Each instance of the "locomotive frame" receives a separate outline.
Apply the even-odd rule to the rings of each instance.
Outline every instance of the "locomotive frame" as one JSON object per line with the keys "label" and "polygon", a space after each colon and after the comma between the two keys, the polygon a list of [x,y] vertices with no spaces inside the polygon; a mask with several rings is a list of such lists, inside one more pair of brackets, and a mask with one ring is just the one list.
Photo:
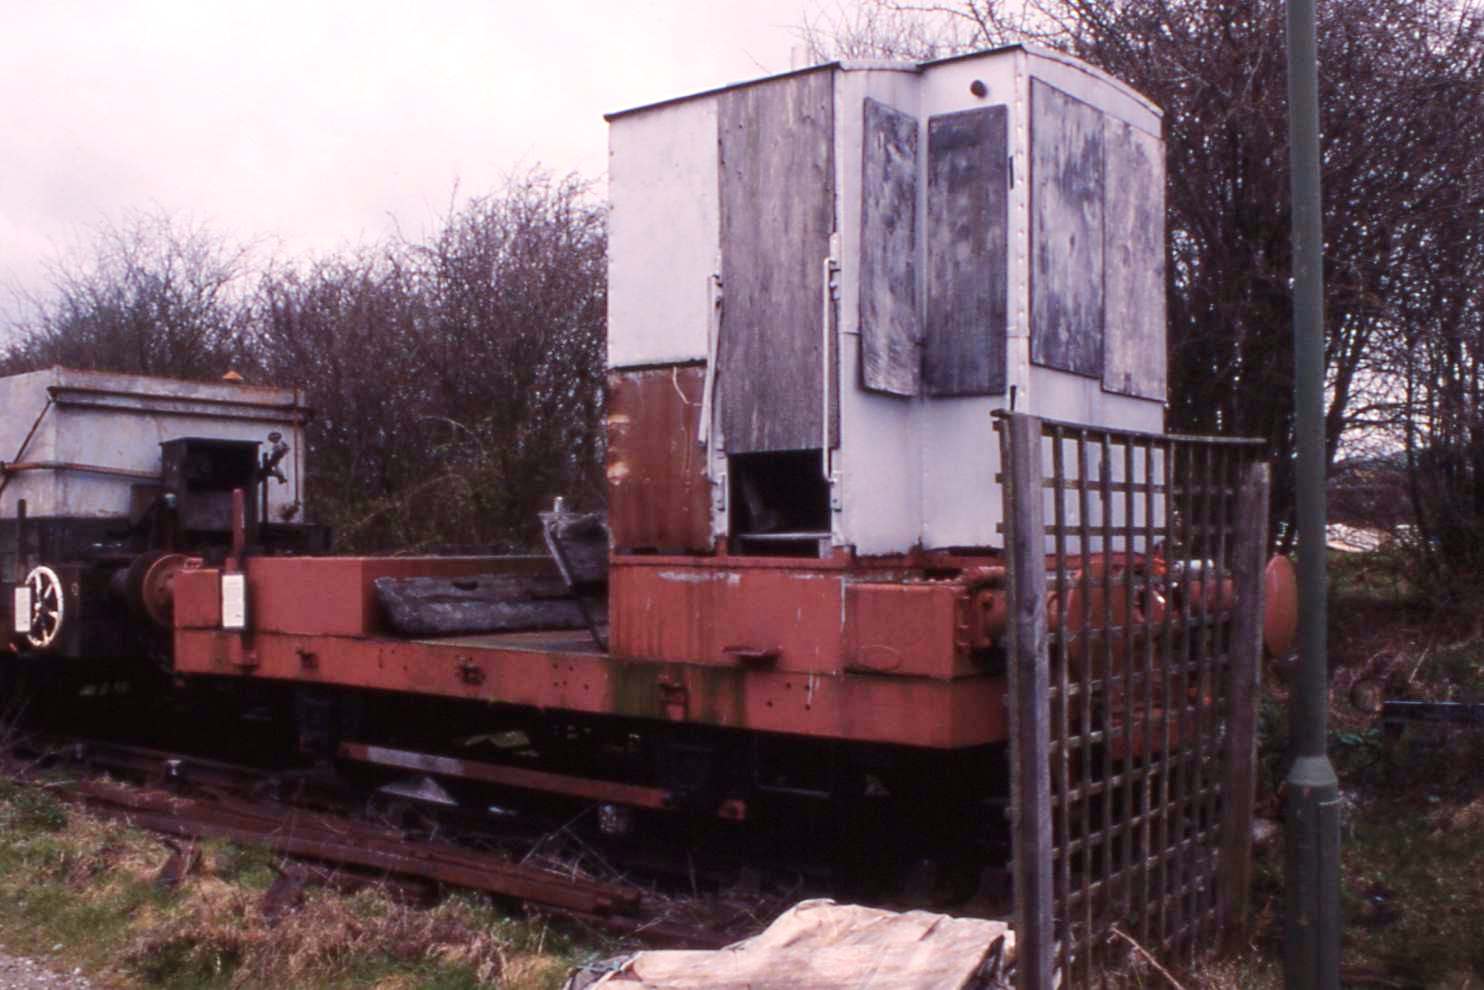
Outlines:
{"label": "locomotive frame", "polygon": [[[1110,924],[1130,923],[1163,948],[1191,952],[1238,927],[1245,911],[1253,696],[1262,644],[1281,654],[1293,636],[1293,581],[1282,564],[1260,567],[1266,539],[1258,449],[1240,442],[1164,436],[1162,160],[1158,109],[1117,81],[1060,54],[1019,46],[921,65],[831,64],[614,115],[607,528],[559,508],[545,521],[552,558],[316,556],[327,535],[269,502],[281,458],[300,476],[302,446],[217,429],[233,393],[175,396],[191,425],[126,467],[53,463],[46,471],[111,475],[132,485],[121,506],[62,519],[56,532],[106,532],[107,538],[52,539],[15,508],[11,652],[31,662],[156,660],[183,685],[276,698],[303,750],[315,757],[726,823],[782,821],[798,802],[838,809],[829,839],[863,861],[883,829],[1012,861],[1022,945],[1087,978]],[[298,394],[255,399],[252,426],[308,416]],[[455,740],[515,731],[523,746],[460,750]],[[50,629],[38,605],[55,585],[63,623]],[[203,485],[187,490],[182,467],[204,456]],[[103,615],[84,637],[68,620]],[[114,394],[102,411],[136,415]],[[600,532],[599,549],[566,540]]]}

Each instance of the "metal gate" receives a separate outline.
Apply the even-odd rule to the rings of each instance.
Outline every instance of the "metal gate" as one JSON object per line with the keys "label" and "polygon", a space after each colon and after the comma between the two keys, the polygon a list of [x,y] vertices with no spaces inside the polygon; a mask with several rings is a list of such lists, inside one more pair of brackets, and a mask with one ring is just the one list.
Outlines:
{"label": "metal gate", "polygon": [[1023,990],[1090,985],[1119,944],[1124,957],[1130,940],[1165,960],[1186,966],[1242,928],[1247,912],[1268,483],[1261,442],[1132,433],[1009,414],[999,416],[1011,604],[1010,690],[1012,794],[1018,985]]}

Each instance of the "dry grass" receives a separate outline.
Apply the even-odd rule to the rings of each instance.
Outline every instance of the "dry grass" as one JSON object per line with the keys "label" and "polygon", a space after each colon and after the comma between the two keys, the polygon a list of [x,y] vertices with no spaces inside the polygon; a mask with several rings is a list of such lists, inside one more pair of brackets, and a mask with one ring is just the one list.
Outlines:
{"label": "dry grass", "polygon": [[194,868],[175,889],[164,889],[155,881],[173,851],[156,838],[61,804],[43,789],[0,784],[0,941],[13,949],[78,966],[120,987],[413,987],[449,989],[497,986],[521,990],[558,987],[579,953],[568,938],[543,924],[504,916],[482,897],[456,893],[429,907],[409,903],[393,891],[373,883],[346,895],[332,886],[309,886],[285,912],[265,912],[268,891],[286,865],[267,852],[217,843],[203,845]]}

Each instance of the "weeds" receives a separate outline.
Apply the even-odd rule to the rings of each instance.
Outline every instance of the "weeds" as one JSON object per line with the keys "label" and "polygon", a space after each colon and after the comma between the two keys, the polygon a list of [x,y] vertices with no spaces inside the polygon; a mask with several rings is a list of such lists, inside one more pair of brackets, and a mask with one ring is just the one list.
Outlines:
{"label": "weeds", "polygon": [[453,990],[498,986],[515,990],[556,989],[583,950],[565,937],[549,933],[545,923],[508,917],[481,896],[455,893],[429,909],[407,905],[378,885],[363,886],[350,896],[322,886],[307,890],[298,908],[271,919],[264,914],[265,893],[284,866],[271,851],[216,842],[203,843],[199,867],[172,890],[160,889],[154,878],[171,851],[157,839],[64,805],[43,788],[0,782],[0,942],[17,951],[84,968],[124,987],[364,987]]}

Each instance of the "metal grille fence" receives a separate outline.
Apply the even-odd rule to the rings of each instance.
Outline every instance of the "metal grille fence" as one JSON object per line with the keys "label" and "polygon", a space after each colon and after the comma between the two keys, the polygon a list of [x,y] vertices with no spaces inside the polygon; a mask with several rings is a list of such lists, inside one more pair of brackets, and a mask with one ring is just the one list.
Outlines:
{"label": "metal grille fence", "polygon": [[1255,748],[1255,707],[1260,645],[1268,479],[1260,442],[1129,433],[1009,414],[999,418],[1011,606],[1010,708],[1018,985],[1025,990],[1090,984],[1128,938],[1175,964],[1187,965],[1241,927],[1247,911]]}

